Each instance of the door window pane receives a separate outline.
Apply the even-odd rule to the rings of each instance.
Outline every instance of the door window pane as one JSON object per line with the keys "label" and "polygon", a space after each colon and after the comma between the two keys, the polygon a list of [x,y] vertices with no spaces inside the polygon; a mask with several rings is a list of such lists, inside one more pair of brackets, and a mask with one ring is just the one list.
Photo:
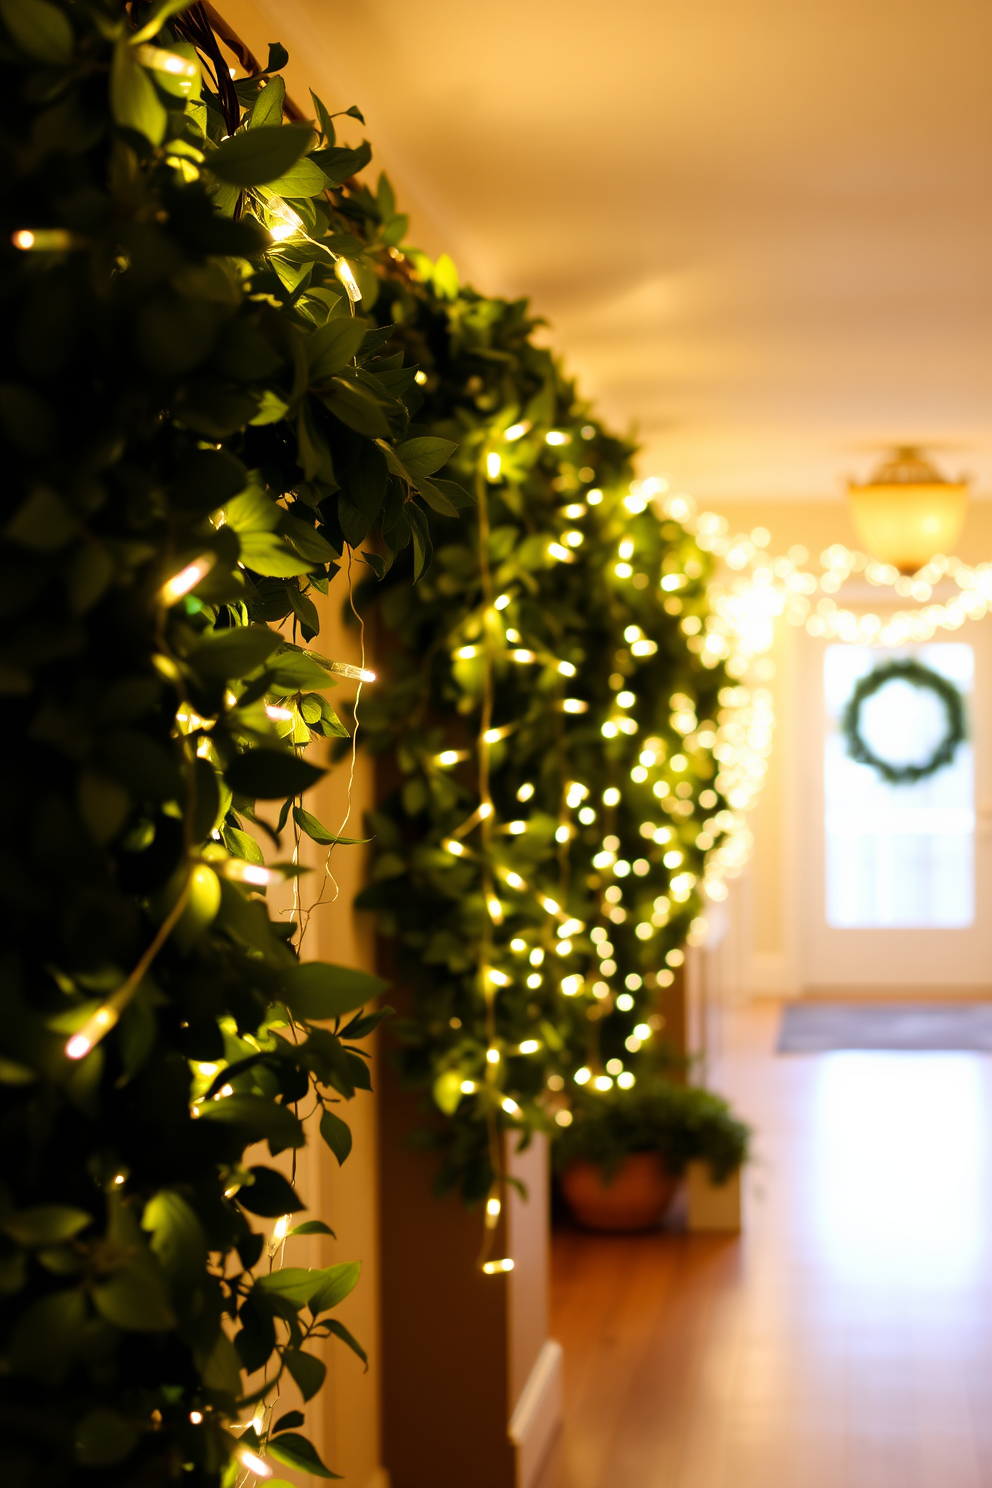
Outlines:
{"label": "door window pane", "polygon": [[[974,756],[970,741],[960,745],[951,764],[916,784],[888,785],[872,767],[850,760],[838,725],[857,681],[886,659],[911,656],[953,682],[967,699],[971,693],[974,671],[973,647],[951,641],[883,651],[841,644],[826,647],[824,672],[825,702],[829,720],[824,759],[827,924],[836,928],[961,928],[974,923]],[[908,761],[925,757],[943,732],[943,710],[930,704],[931,694],[895,684],[885,690],[887,707],[864,705],[861,724],[868,741],[883,746],[885,758]]]}

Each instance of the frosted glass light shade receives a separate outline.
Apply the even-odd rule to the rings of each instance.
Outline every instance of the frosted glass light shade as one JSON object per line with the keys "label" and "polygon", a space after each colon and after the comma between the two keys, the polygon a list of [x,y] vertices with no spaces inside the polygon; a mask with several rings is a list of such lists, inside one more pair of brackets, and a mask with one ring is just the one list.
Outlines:
{"label": "frosted glass light shade", "polygon": [[853,521],[863,544],[874,557],[908,574],[916,572],[936,553],[951,554],[962,529],[967,509],[968,491],[967,481],[945,481],[936,469],[913,448],[898,449],[895,459],[880,467],[866,485],[848,484]]}

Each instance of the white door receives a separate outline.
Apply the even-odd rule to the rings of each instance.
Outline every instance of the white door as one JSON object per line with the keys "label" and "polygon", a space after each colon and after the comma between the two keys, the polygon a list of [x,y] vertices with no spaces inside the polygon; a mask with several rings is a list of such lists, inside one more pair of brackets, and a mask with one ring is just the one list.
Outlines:
{"label": "white door", "polygon": [[[992,992],[992,621],[971,622],[941,639],[896,649],[866,648],[802,638],[796,737],[800,752],[799,846],[800,956],[802,983],[808,992]],[[913,658],[951,682],[963,696],[969,732],[949,765],[913,784],[888,784],[872,766],[849,757],[839,722],[859,678],[894,658]],[[862,719],[884,759],[907,761],[925,759],[943,724],[943,711],[933,693],[893,682],[862,708]]]}

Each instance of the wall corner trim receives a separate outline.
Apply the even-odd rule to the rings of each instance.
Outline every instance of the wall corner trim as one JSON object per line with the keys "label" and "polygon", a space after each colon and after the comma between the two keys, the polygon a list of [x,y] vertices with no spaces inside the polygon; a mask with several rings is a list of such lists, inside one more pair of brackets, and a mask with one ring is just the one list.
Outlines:
{"label": "wall corner trim", "polygon": [[509,1436],[517,1450],[517,1488],[532,1488],[560,1425],[562,1412],[562,1368],[563,1348],[556,1340],[545,1340],[514,1409],[509,1425]]}

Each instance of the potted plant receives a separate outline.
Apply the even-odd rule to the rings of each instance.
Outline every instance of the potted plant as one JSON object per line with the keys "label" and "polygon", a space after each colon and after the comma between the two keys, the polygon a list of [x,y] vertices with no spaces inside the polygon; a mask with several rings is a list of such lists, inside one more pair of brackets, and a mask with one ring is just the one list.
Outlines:
{"label": "potted plant", "polygon": [[585,1228],[610,1231],[634,1231],[655,1228],[667,1208],[690,1161],[705,1161],[716,1184],[724,1183],[747,1159],[751,1129],[734,1117],[724,1099],[697,1087],[678,1085],[656,1076],[625,1090],[615,1087],[605,1093],[593,1088],[580,1090],[573,1101],[571,1124],[555,1127],[554,1162],[560,1190],[576,1221]]}

